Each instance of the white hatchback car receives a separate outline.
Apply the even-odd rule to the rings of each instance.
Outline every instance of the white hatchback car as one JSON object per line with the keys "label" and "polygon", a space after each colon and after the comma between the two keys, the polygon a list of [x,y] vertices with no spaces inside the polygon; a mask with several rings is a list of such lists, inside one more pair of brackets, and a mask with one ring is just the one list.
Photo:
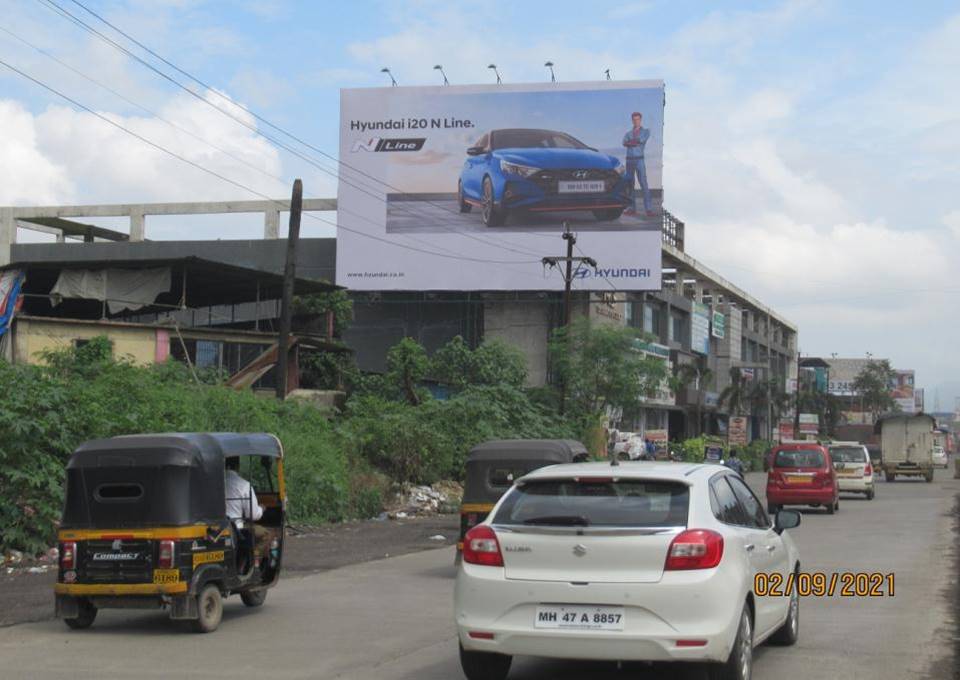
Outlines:
{"label": "white hatchback car", "polygon": [[455,618],[459,636],[461,665],[468,680],[501,680],[507,676],[514,654],[573,659],[707,662],[710,677],[719,680],[750,680],[753,648],[768,638],[788,646],[797,640],[799,625],[798,595],[754,596],[755,578],[787,581],[800,567],[797,546],[784,530],[799,525],[800,513],[784,510],[771,522],[762,504],[738,475],[716,465],[629,462],[618,465],[603,463],[566,464],[542,468],[519,479],[482,523],[467,533],[455,590]]}
{"label": "white hatchback car", "polygon": [[947,454],[943,446],[936,445],[933,449],[932,459],[934,465],[944,468],[948,468],[948,459]]}
{"label": "white hatchback car", "polygon": [[875,477],[873,465],[867,447],[857,442],[835,442],[829,445],[830,456],[835,469],[839,489],[840,493],[864,493],[868,501],[875,497]]}

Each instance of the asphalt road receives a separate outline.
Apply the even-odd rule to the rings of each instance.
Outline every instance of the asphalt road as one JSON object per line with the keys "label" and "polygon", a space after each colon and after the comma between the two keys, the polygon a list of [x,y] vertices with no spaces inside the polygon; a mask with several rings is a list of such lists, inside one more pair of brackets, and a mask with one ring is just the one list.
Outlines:
{"label": "asphalt road", "polygon": [[[105,611],[91,630],[71,632],[56,620],[0,628],[0,678],[17,678],[340,678],[406,680],[448,680],[461,678],[452,619],[453,552],[448,548],[361,564],[282,582],[269,596],[262,610],[247,610],[234,597],[228,602],[220,630],[208,636],[183,632],[159,612]],[[832,518],[814,510],[804,513],[803,524],[792,532],[800,547],[804,571],[881,571],[895,574],[895,596],[878,598],[807,598],[802,600],[800,642],[794,647],[757,649],[754,679],[899,680],[910,678],[954,678],[952,611],[956,600],[955,505],[960,486],[947,471],[938,471],[935,482],[880,483],[875,501],[843,498],[840,512]],[[634,664],[618,670],[614,664],[554,662],[523,658],[515,662],[512,680],[701,678],[700,672],[672,667],[651,668]],[[756,473],[748,480],[756,487],[763,483]]]}

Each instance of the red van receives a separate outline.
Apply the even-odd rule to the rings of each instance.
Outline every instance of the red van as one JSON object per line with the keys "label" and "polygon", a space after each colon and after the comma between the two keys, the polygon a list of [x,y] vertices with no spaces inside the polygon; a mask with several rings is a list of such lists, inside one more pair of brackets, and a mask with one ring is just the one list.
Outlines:
{"label": "red van", "polygon": [[839,485],[828,450],[816,443],[792,443],[779,445],[772,450],[766,490],[768,512],[775,514],[783,505],[807,505],[815,507],[824,506],[828,514],[832,514],[839,509]]}

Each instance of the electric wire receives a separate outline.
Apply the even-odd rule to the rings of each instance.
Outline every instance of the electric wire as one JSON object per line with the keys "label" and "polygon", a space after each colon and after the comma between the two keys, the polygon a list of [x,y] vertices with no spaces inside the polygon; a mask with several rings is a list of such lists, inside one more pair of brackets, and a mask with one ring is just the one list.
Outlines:
{"label": "electric wire", "polygon": [[[116,122],[5,61],[0,58],[0,64],[15,73],[112,126],[154,148],[203,172],[259,197],[284,209],[288,208],[285,204],[244,184],[182,156]],[[539,264],[540,260],[521,261],[517,260],[493,260],[453,255],[425,250],[390,240],[358,230],[349,228],[307,212],[307,217],[360,236],[385,243],[389,245],[438,257],[489,264],[509,265],[514,264]]]}
{"label": "electric wire", "polygon": [[[253,133],[267,140],[342,183],[355,189],[369,197],[389,205],[388,197],[368,190],[378,191],[373,187],[347,178],[339,171],[330,169],[315,159],[268,134],[238,116],[220,107],[90,25],[64,8],[53,0],[35,0],[38,2],[127,56],[190,95]],[[157,58],[227,102],[271,126],[275,126],[237,102],[177,67],[83,5],[76,3],[104,23]],[[514,248],[454,229],[441,221],[436,226],[484,244],[521,255],[536,256],[533,252]],[[319,149],[285,133],[302,144],[339,164],[350,167]],[[423,218],[423,214],[406,207],[396,208],[413,216]],[[395,188],[370,175],[351,168],[356,172],[390,188]],[[454,214],[458,214],[442,206],[436,206]]]}
{"label": "electric wire", "polygon": [[[188,136],[268,178],[274,180],[285,189],[291,184],[287,178],[280,177],[249,161],[240,157],[179,125],[155,111],[127,97],[118,91],[65,62],[49,52],[4,27],[0,25],[0,31],[48,58],[76,75],[110,93],[122,101],[159,120],[175,130]],[[464,254],[407,234],[407,239],[456,255]],[[377,222],[350,210],[342,211],[377,226],[381,226]]]}
{"label": "electric wire", "polygon": [[[409,195],[408,193],[347,163],[310,143],[286,129],[275,124],[244,105],[234,101],[206,82],[178,66],[93,10],[83,3],[76,0],[70,0],[76,5],[125,38],[175,71],[214,94],[233,106],[237,106],[262,123],[311,150],[341,166],[378,183],[403,195]],[[459,213],[445,206],[427,200],[423,202],[458,216]],[[44,0],[49,3],[59,7],[55,0]],[[534,233],[539,236],[550,237],[546,234],[538,234]],[[62,10],[72,17],[74,15]]]}

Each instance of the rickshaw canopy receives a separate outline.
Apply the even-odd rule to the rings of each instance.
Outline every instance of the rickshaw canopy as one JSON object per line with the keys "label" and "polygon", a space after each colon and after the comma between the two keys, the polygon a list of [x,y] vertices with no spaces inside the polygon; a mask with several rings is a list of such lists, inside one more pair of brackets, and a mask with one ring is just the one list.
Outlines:
{"label": "rickshaw canopy", "polygon": [[67,465],[66,495],[62,528],[136,527],[179,526],[222,519],[225,514],[224,481],[224,459],[237,456],[261,456],[278,459],[282,457],[282,448],[277,437],[264,433],[169,433],[161,434],[128,435],[89,441],[76,448]]}
{"label": "rickshaw canopy", "polygon": [[513,480],[535,469],[549,465],[575,462],[588,458],[588,451],[580,441],[557,439],[516,439],[512,440],[492,440],[475,446],[468,454],[465,465],[466,477],[463,503],[495,503],[512,484]]}

